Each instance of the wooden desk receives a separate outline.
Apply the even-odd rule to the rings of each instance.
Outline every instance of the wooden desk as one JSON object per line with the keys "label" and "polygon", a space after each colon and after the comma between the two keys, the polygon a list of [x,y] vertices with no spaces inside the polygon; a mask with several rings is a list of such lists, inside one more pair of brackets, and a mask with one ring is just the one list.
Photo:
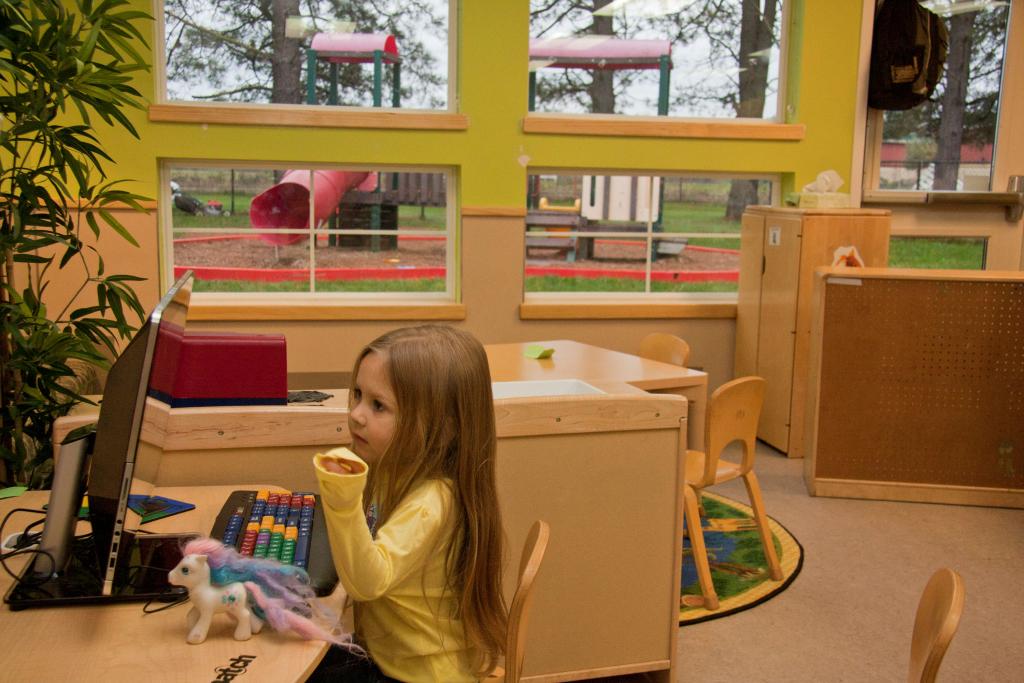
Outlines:
{"label": "wooden desk", "polygon": [[[90,606],[35,608],[12,612],[6,604],[0,609],[0,632],[4,633],[3,679],[14,681],[110,681],[135,680],[176,682],[217,680],[217,669],[230,666],[231,660],[242,655],[254,657],[245,667],[246,681],[304,681],[323,655],[328,645],[274,632],[269,626],[246,642],[232,639],[233,623],[227,615],[216,615],[205,643],[191,646],[185,641],[187,605],[180,605],[157,613],[143,614],[141,602]],[[226,496],[234,489],[258,488],[251,485],[209,487],[161,488],[155,493],[196,503],[197,509],[147,524],[145,529],[160,533],[193,531],[208,532]],[[0,517],[15,507],[40,508],[48,499],[47,491],[31,491],[20,497],[0,501]],[[17,532],[40,516],[17,512],[8,522],[5,532]],[[326,600],[335,610],[343,603],[344,591],[340,588]],[[12,558],[8,564],[18,574],[29,555]],[[6,573],[0,574],[0,589],[5,593],[13,581]]]}
{"label": "wooden desk", "polygon": [[[551,526],[551,540],[537,584],[528,638],[524,680],[545,683],[645,672],[651,680],[667,683],[675,679],[682,535],[682,450],[686,448],[688,424],[702,434],[707,379],[704,373],[561,339],[540,343],[557,349],[552,359],[535,360],[522,357],[523,343],[487,346],[493,380],[581,379],[603,390],[605,394],[495,399],[498,494],[510,553],[503,586],[510,601],[515,585],[515,558],[534,519],[545,519]],[[240,480],[304,489],[317,487],[310,458],[315,451],[350,443],[347,421],[347,390],[329,391],[334,396],[323,403],[282,406],[171,409],[151,399],[143,419],[142,447],[157,450],[159,465],[150,478],[161,486],[225,484]],[[620,589],[628,576],[628,590]]]}
{"label": "wooden desk", "polygon": [[[703,451],[707,396],[707,373],[569,340],[554,340],[534,342],[495,344],[485,346],[493,381],[579,379],[589,383],[622,382],[647,392],[683,395],[688,400],[688,448]],[[554,355],[545,359],[531,359],[523,355],[525,348],[534,344],[554,349]]]}
{"label": "wooden desk", "polygon": [[[222,464],[196,454],[215,448],[222,459],[235,455],[247,462],[246,467],[259,476],[256,483],[273,483],[295,489],[316,488],[311,468],[294,466],[297,458],[304,464],[310,445],[327,447],[350,443],[347,422],[347,389],[322,389],[332,395],[325,402],[282,406],[246,406],[167,409],[166,405],[147,398],[143,442],[160,443],[164,452],[182,456],[162,463],[159,475],[153,478],[160,485],[177,485],[192,482],[220,484],[248,477],[244,470],[226,471]],[[703,451],[707,401],[707,373],[569,340],[546,341],[485,345],[493,381],[581,379],[610,393],[628,392],[630,387],[651,393],[681,395],[687,399],[687,448]],[[79,405],[71,415],[56,420],[53,441],[57,445],[70,430],[97,419],[98,406]],[[522,353],[532,343],[556,349],[549,359],[530,359]]]}

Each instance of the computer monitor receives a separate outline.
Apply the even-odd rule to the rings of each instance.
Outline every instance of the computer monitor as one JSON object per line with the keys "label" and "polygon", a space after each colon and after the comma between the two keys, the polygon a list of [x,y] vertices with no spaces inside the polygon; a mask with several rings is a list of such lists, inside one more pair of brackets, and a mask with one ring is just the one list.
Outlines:
{"label": "computer monitor", "polygon": [[[58,463],[40,549],[49,554],[39,554],[4,598],[13,609],[73,602],[96,602],[150,599],[167,591],[166,570],[173,566],[178,540],[161,536],[155,537],[137,533],[142,518],[128,507],[130,494],[151,495],[161,450],[141,442],[148,400],[154,358],[159,356],[161,365],[175,365],[178,346],[171,341],[183,335],[193,280],[189,270],[167,291],[111,368],[105,386],[92,449],[84,439],[63,452]],[[88,510],[93,533],[86,539],[75,539],[73,532],[79,508],[85,471],[87,476]]]}

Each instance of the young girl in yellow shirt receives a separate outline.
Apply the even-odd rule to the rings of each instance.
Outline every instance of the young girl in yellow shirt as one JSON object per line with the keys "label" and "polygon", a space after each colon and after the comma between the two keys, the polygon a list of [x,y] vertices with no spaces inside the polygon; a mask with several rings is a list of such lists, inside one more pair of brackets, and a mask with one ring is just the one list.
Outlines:
{"label": "young girl in yellow shirt", "polygon": [[445,326],[429,325],[394,330],[371,343],[357,357],[349,397],[349,423],[353,449],[339,448],[314,457],[334,562],[343,586],[355,603],[355,636],[371,657],[361,659],[343,649],[332,647],[311,680],[368,681],[472,681],[488,674],[503,651],[507,615],[501,591],[502,528],[495,485],[495,425],[489,370],[483,346],[468,333]]}

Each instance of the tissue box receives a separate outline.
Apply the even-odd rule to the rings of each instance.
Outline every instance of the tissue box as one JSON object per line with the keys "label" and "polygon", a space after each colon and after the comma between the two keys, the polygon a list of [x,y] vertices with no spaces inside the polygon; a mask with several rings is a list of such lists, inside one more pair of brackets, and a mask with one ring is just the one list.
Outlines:
{"label": "tissue box", "polygon": [[852,205],[849,193],[829,192],[801,192],[799,195],[799,208],[848,208]]}

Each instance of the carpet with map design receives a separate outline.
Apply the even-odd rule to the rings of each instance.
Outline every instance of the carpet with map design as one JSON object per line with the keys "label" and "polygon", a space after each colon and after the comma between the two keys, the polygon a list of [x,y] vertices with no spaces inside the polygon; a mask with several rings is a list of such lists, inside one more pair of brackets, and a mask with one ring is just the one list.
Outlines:
{"label": "carpet with map design", "polygon": [[797,539],[780,524],[769,516],[769,524],[783,573],[783,579],[777,582],[770,579],[764,554],[751,514],[750,506],[705,491],[701,496],[705,511],[702,523],[712,578],[720,603],[720,608],[711,612],[700,605],[700,591],[689,539],[683,539],[683,563],[679,625],[689,625],[729,615],[753,607],[777,596],[791,584],[802,568],[803,550]]}

